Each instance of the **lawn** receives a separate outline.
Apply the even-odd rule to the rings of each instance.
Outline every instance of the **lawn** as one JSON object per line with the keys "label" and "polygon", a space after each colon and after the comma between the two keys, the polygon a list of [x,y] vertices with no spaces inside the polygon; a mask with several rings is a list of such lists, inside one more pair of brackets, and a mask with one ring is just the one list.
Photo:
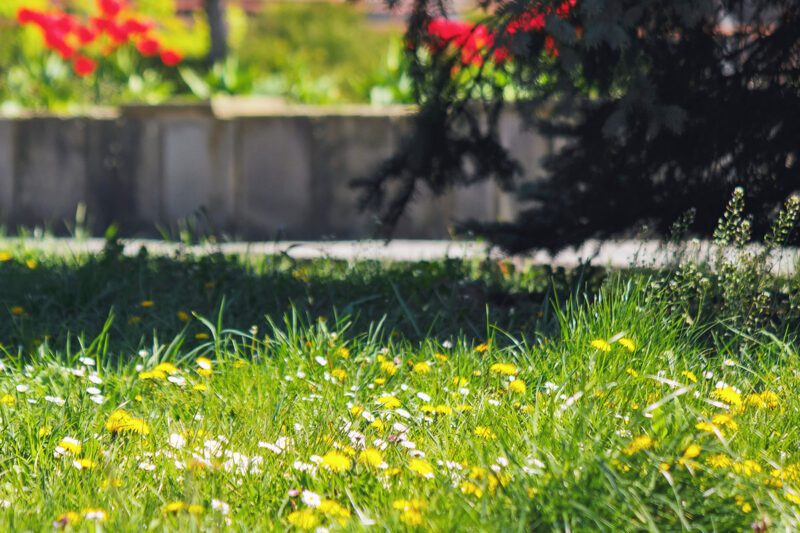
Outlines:
{"label": "lawn", "polygon": [[798,279],[774,279],[753,260],[718,269],[685,266],[661,272],[609,272],[589,267],[568,272],[483,261],[404,264],[320,261],[298,262],[286,257],[121,257],[111,248],[105,255],[76,257],[41,254],[21,248],[0,249],[0,419],[0,529],[43,530],[52,526],[82,530],[289,530],[573,530],[793,530],[800,524],[800,413],[797,332]]}

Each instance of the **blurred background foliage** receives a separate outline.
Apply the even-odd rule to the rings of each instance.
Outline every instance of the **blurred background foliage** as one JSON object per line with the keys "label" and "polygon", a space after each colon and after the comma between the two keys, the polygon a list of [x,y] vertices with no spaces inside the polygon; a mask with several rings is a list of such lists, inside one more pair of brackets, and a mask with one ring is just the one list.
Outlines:
{"label": "blurred background foliage", "polygon": [[[352,4],[308,3],[269,3],[257,14],[249,14],[233,4],[225,10],[230,54],[225,61],[209,66],[205,61],[209,46],[209,25],[203,12],[176,14],[174,0],[131,0],[131,6],[139,16],[158,22],[156,36],[165,46],[180,51],[184,60],[179,68],[171,69],[122,48],[107,59],[112,63],[113,76],[101,65],[96,76],[82,78],[74,75],[68,63],[46,49],[38,28],[20,26],[15,18],[19,8],[47,9],[54,6],[47,0],[1,0],[0,5],[0,111],[12,113],[32,109],[74,112],[90,106],[206,99],[218,94],[272,97],[290,102],[314,104],[367,103],[409,103],[413,100],[402,47],[402,25],[371,21],[362,6]],[[95,0],[69,0],[66,8],[72,12],[92,14]]]}

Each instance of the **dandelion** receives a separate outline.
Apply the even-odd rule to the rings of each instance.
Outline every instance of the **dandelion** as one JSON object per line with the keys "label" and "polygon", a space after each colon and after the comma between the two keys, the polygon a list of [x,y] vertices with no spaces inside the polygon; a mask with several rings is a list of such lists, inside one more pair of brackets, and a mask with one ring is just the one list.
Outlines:
{"label": "dandelion", "polygon": [[474,350],[478,353],[484,353],[488,351],[490,347],[490,345],[486,343],[482,343],[478,345],[477,345]]}
{"label": "dandelion", "polygon": [[681,374],[693,383],[697,383],[698,379],[696,375],[692,372],[687,370],[683,370]]}
{"label": "dandelion", "polygon": [[209,334],[204,332],[199,332],[194,335],[195,340],[209,340],[210,338]]}
{"label": "dandelion", "polygon": [[180,373],[180,369],[173,364],[168,362],[162,362],[155,366],[153,370],[159,372],[165,373],[170,375]]}
{"label": "dandelion", "polygon": [[515,375],[517,372],[517,368],[514,364],[508,363],[496,363],[490,366],[490,371],[497,374],[510,375]]}
{"label": "dandelion", "polygon": [[631,339],[627,337],[623,337],[618,339],[617,343],[619,344],[629,352],[634,352],[636,348],[635,342]]}
{"label": "dandelion", "polygon": [[335,369],[331,371],[331,376],[337,380],[337,381],[342,382],[346,380],[347,374],[346,370],[345,370],[341,368],[335,368]]}
{"label": "dandelion", "polygon": [[43,438],[49,436],[52,432],[52,428],[48,426],[42,426],[38,431],[38,436],[39,438]]}
{"label": "dandelion", "polygon": [[421,374],[426,374],[431,371],[431,367],[429,363],[425,362],[420,362],[413,365],[412,370],[414,373]]}
{"label": "dandelion", "polygon": [[330,451],[323,456],[320,464],[335,473],[341,473],[350,469],[352,464],[350,458],[343,454],[337,451]]}
{"label": "dandelion", "polygon": [[409,462],[408,466],[411,471],[418,475],[427,479],[432,479],[434,476],[434,470],[432,465],[426,461],[422,459],[418,458],[412,458]]}
{"label": "dandelion", "polygon": [[683,465],[687,464],[691,460],[696,458],[700,455],[701,451],[701,447],[698,445],[693,443],[688,446],[684,451],[681,457],[678,461],[678,464]]}
{"label": "dandelion", "polygon": [[149,427],[143,419],[134,417],[125,411],[120,409],[113,412],[107,420],[105,426],[108,431],[114,434],[129,433],[136,433],[142,435],[148,435],[150,431]]}
{"label": "dandelion", "polygon": [[21,316],[25,313],[25,309],[21,306],[12,306],[10,309],[11,314],[14,316]]}
{"label": "dandelion", "polygon": [[198,366],[197,370],[196,370],[198,374],[204,377],[208,377],[212,375],[212,362],[208,358],[204,357],[199,357],[196,361],[196,365]]}
{"label": "dandelion", "polygon": [[3,406],[11,407],[15,405],[16,403],[16,398],[13,396],[9,394],[4,394],[0,399],[0,405],[5,405]]}
{"label": "dandelion", "polygon": [[710,456],[706,459],[706,463],[713,468],[719,469],[730,468],[733,464],[733,460],[728,456],[724,454],[717,454]]}
{"label": "dandelion", "polygon": [[383,458],[381,453],[378,449],[374,448],[366,448],[359,454],[358,461],[365,466],[376,467],[380,466],[383,462]]}
{"label": "dandelion", "polygon": [[415,527],[419,526],[423,523],[424,519],[423,515],[417,510],[409,509],[402,512],[399,517],[400,521],[409,526]]}
{"label": "dandelion", "polygon": [[651,449],[655,443],[652,438],[646,435],[642,435],[636,437],[622,450],[625,455],[631,456],[640,451]]}
{"label": "dandelion", "polygon": [[480,499],[483,495],[483,490],[477,485],[471,481],[465,480],[458,486],[463,494],[474,497]]}
{"label": "dandelion", "polygon": [[350,355],[350,351],[347,347],[343,346],[339,348],[338,348],[336,352],[337,356],[343,359],[349,359]]}
{"label": "dandelion", "polygon": [[474,435],[480,438],[487,440],[495,440],[497,437],[495,433],[491,428],[484,426],[477,426],[474,430]]}
{"label": "dandelion", "polygon": [[73,461],[73,465],[76,469],[81,470],[89,470],[93,469],[97,466],[96,462],[90,459],[86,458],[81,458],[83,459],[78,459]]}
{"label": "dandelion", "polygon": [[590,342],[590,345],[594,348],[602,352],[607,353],[611,351],[611,346],[606,340],[600,339],[595,339]]}
{"label": "dandelion", "polygon": [[335,501],[330,499],[323,499],[318,506],[318,510],[324,514],[338,521],[343,526],[349,519],[351,515],[350,511]]}
{"label": "dandelion", "polygon": [[29,259],[25,261],[25,263],[26,267],[30,270],[35,270],[38,266],[38,262],[34,259]]}
{"label": "dandelion", "polygon": [[712,393],[712,397],[725,403],[736,409],[741,408],[743,403],[741,393],[729,385],[724,387],[716,388]]}
{"label": "dandelion", "polygon": [[303,530],[311,530],[317,527],[320,522],[318,514],[313,509],[304,509],[302,510],[294,511],[288,515],[287,520],[289,524]]}
{"label": "dandelion", "polygon": [[387,376],[392,376],[396,374],[398,370],[397,366],[391,361],[384,361],[380,363],[380,371],[384,374],[389,375]]}
{"label": "dandelion", "polygon": [[58,529],[62,529],[68,526],[73,525],[77,523],[82,519],[79,513],[73,511],[69,511],[59,515],[55,522],[53,523],[53,527]]}
{"label": "dandelion", "polygon": [[522,394],[526,393],[526,385],[524,381],[519,379],[515,379],[515,380],[509,383],[509,391],[513,393]]}
{"label": "dandelion", "polygon": [[188,312],[182,310],[178,310],[180,311],[177,311],[176,316],[180,322],[187,322],[190,320],[190,316]]}
{"label": "dandelion", "polygon": [[13,255],[10,252],[6,251],[0,251],[0,263],[11,261],[13,259]]}
{"label": "dandelion", "polygon": [[145,300],[141,302],[140,301],[140,306],[145,309],[149,309],[153,307],[154,307],[155,303],[153,300]]}
{"label": "dandelion", "polygon": [[777,395],[770,391],[763,391],[763,392],[746,396],[744,401],[745,405],[755,407],[759,409],[776,409],[779,405],[779,400]]}
{"label": "dandelion", "polygon": [[149,371],[143,371],[138,374],[138,379],[145,381],[151,380],[156,381],[162,381],[166,379],[167,375],[166,373],[158,370],[153,370]]}
{"label": "dandelion", "polygon": [[382,396],[377,399],[377,403],[388,409],[395,409],[401,406],[400,400],[395,397],[396,396],[386,395],[387,396]]}
{"label": "dandelion", "polygon": [[80,441],[74,438],[68,436],[61,439],[58,444],[56,450],[58,453],[61,449],[61,453],[62,455],[65,451],[74,455],[79,455],[82,450],[82,445]]}

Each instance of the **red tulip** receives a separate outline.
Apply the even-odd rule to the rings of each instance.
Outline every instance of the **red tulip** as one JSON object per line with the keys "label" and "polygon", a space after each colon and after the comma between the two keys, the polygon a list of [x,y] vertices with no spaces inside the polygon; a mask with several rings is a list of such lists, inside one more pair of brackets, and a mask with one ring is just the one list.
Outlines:
{"label": "red tulip", "polygon": [[113,18],[117,16],[121,11],[123,7],[123,0],[98,0],[98,6],[101,12],[105,17],[109,18]]}
{"label": "red tulip", "polygon": [[152,38],[146,38],[141,40],[136,43],[136,47],[139,52],[142,56],[149,57],[155,56],[159,54],[160,48],[160,43],[156,40]]}
{"label": "red tulip", "polygon": [[17,22],[22,25],[32,23],[38,19],[39,13],[31,9],[27,8],[20,8],[17,12]]}
{"label": "red tulip", "polygon": [[73,69],[78,76],[84,77],[90,75],[95,71],[97,67],[97,63],[93,60],[85,56],[79,55],[73,61]]}
{"label": "red tulip", "polygon": [[181,63],[183,59],[179,52],[169,49],[167,50],[163,50],[160,55],[162,63],[167,66],[171,67],[176,66]]}

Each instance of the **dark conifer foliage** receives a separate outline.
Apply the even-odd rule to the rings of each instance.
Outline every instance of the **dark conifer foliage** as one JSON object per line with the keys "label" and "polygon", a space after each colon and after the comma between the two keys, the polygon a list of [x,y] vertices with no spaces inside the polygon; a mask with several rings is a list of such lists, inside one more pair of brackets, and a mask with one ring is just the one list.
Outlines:
{"label": "dark conifer foliage", "polygon": [[[695,233],[710,234],[734,186],[744,185],[756,235],[764,232],[774,211],[787,196],[800,189],[800,2],[789,0],[585,0],[569,1],[485,0],[486,19],[467,36],[445,42],[431,31],[431,22],[444,14],[441,1],[416,0],[407,35],[408,53],[421,110],[402,149],[371,178],[360,181],[365,206],[379,210],[386,229],[392,227],[415,192],[426,186],[437,193],[483,179],[495,179],[508,188],[514,187],[525,208],[513,223],[473,222],[464,226],[514,252],[542,246],[555,250],[594,237],[606,237],[639,231],[643,224],[662,234],[686,211],[696,207]],[[560,150],[545,163],[545,175],[525,184],[516,179],[518,168],[498,142],[497,122],[502,105],[516,105],[532,126],[563,139]]]}

